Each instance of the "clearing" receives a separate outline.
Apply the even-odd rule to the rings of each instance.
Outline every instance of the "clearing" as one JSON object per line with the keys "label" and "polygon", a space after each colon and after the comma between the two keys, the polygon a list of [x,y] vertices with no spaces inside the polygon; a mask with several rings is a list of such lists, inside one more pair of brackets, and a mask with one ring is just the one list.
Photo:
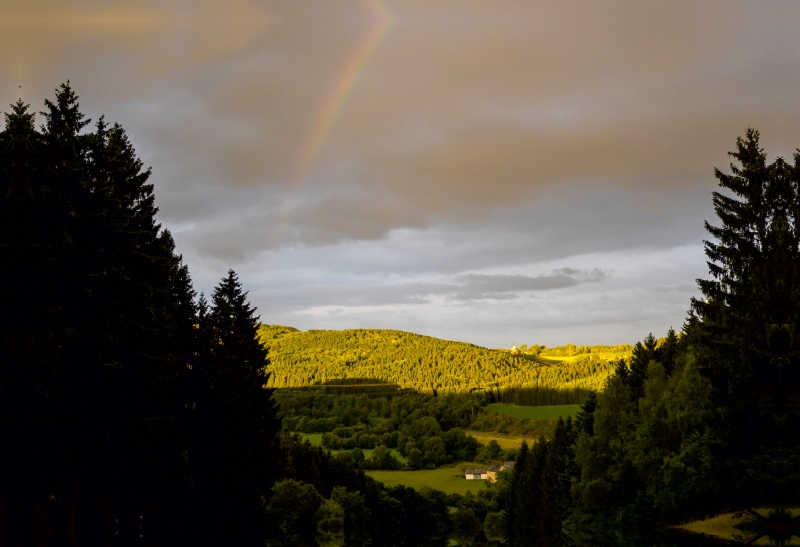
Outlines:
{"label": "clearing", "polygon": [[398,471],[387,471],[369,470],[364,473],[389,487],[397,485],[412,487],[418,490],[426,486],[435,489],[443,491],[448,494],[459,494],[464,495],[468,491],[475,493],[487,487],[487,480],[465,480],[464,475],[464,470],[470,468],[486,468],[485,464],[470,462],[457,462],[459,463],[448,464],[432,470]]}
{"label": "clearing", "polygon": [[505,450],[512,449],[516,449],[520,447],[523,441],[527,441],[530,446],[535,440],[534,438],[521,436],[505,435],[493,432],[485,432],[466,430],[465,433],[474,437],[483,445],[487,445],[491,440],[495,440]]}
{"label": "clearing", "polygon": [[506,415],[515,418],[544,418],[557,419],[561,417],[566,419],[569,416],[574,417],[580,409],[580,405],[564,405],[542,406],[520,406],[504,404],[491,404],[483,407],[486,412]]}

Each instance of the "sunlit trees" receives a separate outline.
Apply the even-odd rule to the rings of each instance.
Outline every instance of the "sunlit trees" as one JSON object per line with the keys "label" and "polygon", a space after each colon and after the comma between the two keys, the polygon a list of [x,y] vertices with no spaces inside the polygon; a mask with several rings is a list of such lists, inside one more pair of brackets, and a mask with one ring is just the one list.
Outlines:
{"label": "sunlit trees", "polygon": [[[326,384],[331,381],[351,379],[373,384],[382,381],[422,391],[445,393],[462,393],[477,389],[491,390],[505,401],[517,404],[573,404],[581,402],[590,389],[600,389],[614,368],[599,352],[623,356],[630,353],[630,346],[576,347],[572,345],[552,349],[555,355],[575,355],[572,360],[555,362],[543,361],[537,353],[513,354],[506,350],[493,350],[462,342],[453,342],[401,331],[366,329],[335,331],[314,330],[303,332],[275,325],[262,325],[260,332],[264,344],[270,348],[270,386],[278,388]],[[513,388],[527,388],[522,391]]]}

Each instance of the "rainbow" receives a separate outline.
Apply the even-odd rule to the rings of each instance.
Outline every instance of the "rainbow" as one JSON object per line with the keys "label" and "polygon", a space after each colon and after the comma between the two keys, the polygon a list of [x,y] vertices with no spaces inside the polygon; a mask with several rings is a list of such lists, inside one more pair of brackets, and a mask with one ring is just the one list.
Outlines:
{"label": "rainbow", "polygon": [[316,116],[308,139],[301,155],[294,184],[301,184],[307,177],[314,164],[319,152],[336,120],[347,100],[364,68],[391,26],[393,19],[390,13],[381,0],[364,0],[364,4],[371,13],[374,23],[372,27],[349,58],[332,86]]}
{"label": "rainbow", "polygon": [[393,18],[381,0],[362,0],[372,16],[373,24],[355,50],[348,58],[343,68],[339,73],[317,112],[305,143],[302,147],[295,173],[290,179],[283,205],[278,212],[275,225],[276,242],[280,245],[295,213],[296,199],[301,192],[316,161],[318,155],[364,68],[393,23]]}

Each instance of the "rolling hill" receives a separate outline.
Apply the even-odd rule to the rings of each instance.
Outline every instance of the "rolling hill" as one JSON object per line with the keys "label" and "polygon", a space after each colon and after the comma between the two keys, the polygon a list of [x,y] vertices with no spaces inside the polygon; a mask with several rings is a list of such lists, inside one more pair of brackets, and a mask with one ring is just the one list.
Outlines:
{"label": "rolling hill", "polygon": [[350,379],[363,385],[371,379],[421,391],[456,392],[509,388],[600,389],[614,367],[610,361],[630,355],[631,346],[562,346],[555,348],[534,345],[530,351],[513,351],[502,349],[489,349],[463,342],[456,342],[395,330],[364,329],[300,331],[289,326],[261,325],[259,334],[264,345],[268,347],[271,363],[266,369],[271,373],[268,386],[279,388],[317,385],[335,380]]}

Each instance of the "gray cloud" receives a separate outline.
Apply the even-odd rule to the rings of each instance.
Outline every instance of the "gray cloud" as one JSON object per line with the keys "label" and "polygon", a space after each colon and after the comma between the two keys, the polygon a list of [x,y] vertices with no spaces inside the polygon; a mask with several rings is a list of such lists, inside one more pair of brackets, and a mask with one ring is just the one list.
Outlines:
{"label": "gray cloud", "polygon": [[460,276],[455,280],[461,285],[458,293],[452,296],[456,300],[505,299],[517,298],[520,293],[558,289],[572,287],[586,281],[600,281],[606,277],[607,273],[597,269],[586,272],[567,268],[561,268],[548,275],[533,277],[521,275],[495,275],[469,274]]}
{"label": "gray cloud", "polygon": [[[384,325],[424,325],[420,313],[458,325],[465,336],[514,328],[511,311],[545,329],[530,309],[556,327],[599,331],[641,320],[671,325],[686,306],[666,300],[686,297],[702,263],[648,268],[636,261],[696,244],[703,238],[702,220],[712,218],[713,166],[726,167],[728,151],[747,125],[760,128],[767,153],[788,156],[800,142],[800,35],[795,31],[800,9],[796,2],[624,0],[571,1],[384,0],[394,22],[379,42],[373,40],[382,16],[358,0],[136,0],[106,4],[91,0],[7,0],[0,23],[0,101],[29,100],[36,111],[58,83],[71,78],[88,115],[122,122],[146,164],[153,166],[161,222],[171,228],[199,286],[208,289],[231,266],[241,273],[261,307],[286,319],[328,326],[369,320]],[[570,302],[581,291],[610,291],[634,270],[649,271],[638,280],[638,292],[614,293],[618,306],[596,300],[597,310]],[[339,306],[377,309],[339,313],[332,322],[294,312]],[[658,303],[642,312],[641,295]],[[614,276],[592,278],[593,267]],[[438,306],[459,311],[435,314]],[[623,265],[603,261],[613,254]],[[566,263],[576,270],[553,271]]]}
{"label": "gray cloud", "polygon": [[[238,260],[261,250],[296,244],[327,245],[345,241],[382,238],[391,230],[480,221],[511,209],[531,207],[550,195],[569,202],[590,182],[594,187],[661,193],[664,187],[691,192],[708,184],[712,167],[727,164],[725,153],[748,124],[762,128],[767,149],[786,154],[800,139],[800,71],[795,70],[800,44],[793,23],[800,11],[793,2],[772,2],[768,10],[750,2],[664,2],[599,1],[586,6],[564,2],[386,2],[395,22],[361,70],[352,70],[375,25],[375,17],[361,2],[206,0],[202,2],[137,0],[103,7],[87,0],[13,0],[0,21],[0,69],[9,85],[1,94],[11,103],[22,84],[24,96],[37,104],[60,81],[71,77],[92,113],[106,112],[130,129],[141,152],[153,166],[164,221],[192,227],[200,254],[210,252]],[[240,237],[215,221],[254,202],[277,214],[249,215],[249,229],[271,232],[263,237]],[[319,125],[327,109],[341,108],[326,128]],[[308,156],[317,134],[324,135],[317,156]]]}
{"label": "gray cloud", "polygon": [[270,313],[280,313],[293,310],[313,308],[333,311],[337,308],[382,307],[396,305],[426,306],[431,304],[434,298],[441,297],[444,301],[458,305],[468,302],[482,300],[511,300],[536,292],[570,288],[585,283],[605,280],[610,274],[600,269],[582,270],[561,267],[548,275],[535,276],[494,274],[466,274],[439,283],[421,282],[390,282],[355,285],[318,284],[304,286],[301,291],[295,288],[281,289],[268,289],[254,292],[254,296],[267,302]]}

